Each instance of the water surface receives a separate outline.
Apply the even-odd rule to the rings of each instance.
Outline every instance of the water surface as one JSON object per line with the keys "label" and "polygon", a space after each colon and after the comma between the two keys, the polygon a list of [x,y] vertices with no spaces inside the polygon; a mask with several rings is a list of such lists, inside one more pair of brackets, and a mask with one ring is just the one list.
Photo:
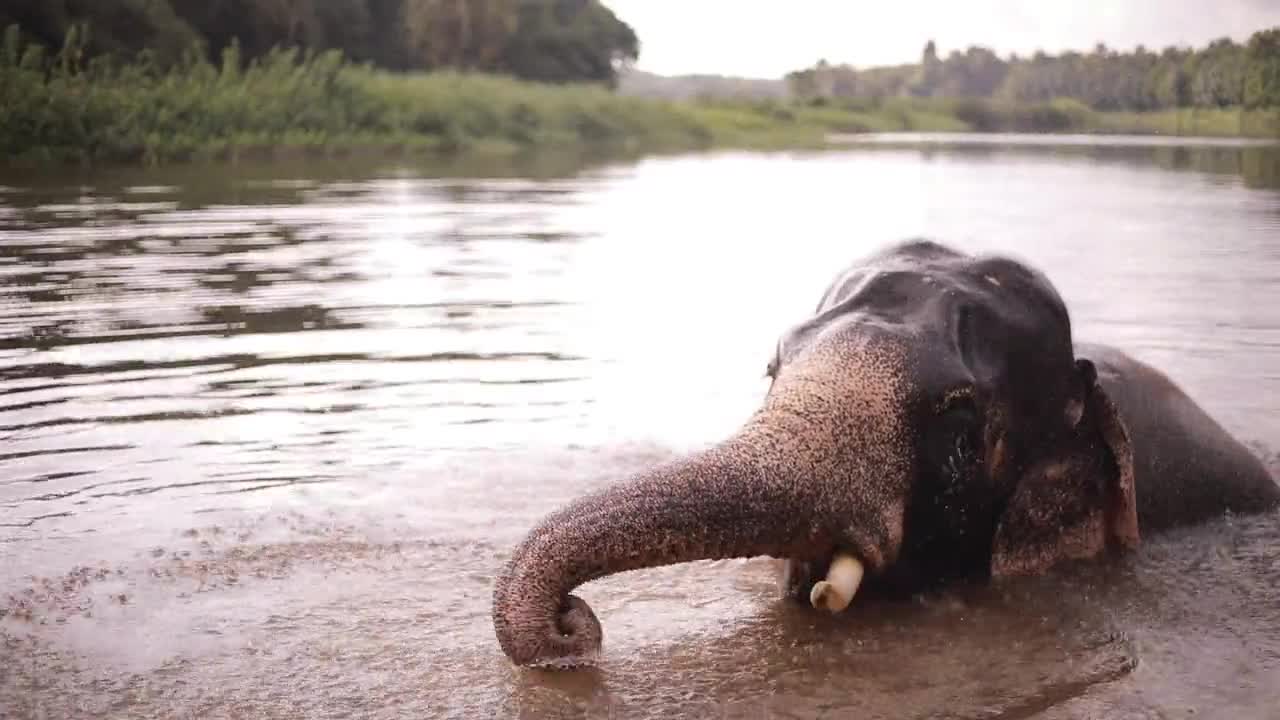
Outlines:
{"label": "water surface", "polygon": [[513,670],[498,649],[489,619],[491,582],[512,548],[539,517],[587,491],[725,435],[759,403],[775,337],[812,308],[828,281],[850,260],[904,237],[927,236],[966,250],[1009,253],[1044,268],[1068,301],[1078,337],[1114,343],[1167,371],[1221,422],[1280,468],[1280,149],[1255,145],[1089,138],[868,137],[835,152],[721,153],[586,166],[423,167],[393,162],[16,176],[0,180],[0,712],[4,717],[573,717],[577,716],[890,717],[1268,716],[1280,703],[1280,517],[1234,518],[1149,541],[1135,558],[994,588],[957,588],[905,604],[865,605],[834,620],[776,602],[770,562],[697,563],[612,577],[581,589],[605,624],[605,656],[598,670],[560,675]]}

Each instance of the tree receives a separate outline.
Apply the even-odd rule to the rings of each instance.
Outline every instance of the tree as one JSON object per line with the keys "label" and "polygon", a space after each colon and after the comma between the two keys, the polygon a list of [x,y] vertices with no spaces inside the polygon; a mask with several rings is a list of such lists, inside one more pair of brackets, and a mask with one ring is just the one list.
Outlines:
{"label": "tree", "polygon": [[1009,67],[994,53],[988,49],[974,46],[963,53],[953,51],[938,71],[937,86],[933,93],[946,97],[990,97],[1004,80]]}
{"label": "tree", "polygon": [[1241,104],[1243,97],[1246,58],[1245,49],[1225,37],[1211,43],[1206,49],[1195,54],[1191,63],[1190,88],[1193,105],[1205,107],[1227,107]]}
{"label": "tree", "polygon": [[279,45],[313,47],[323,44],[323,34],[316,0],[259,0],[254,4],[260,21],[266,26],[264,29]]}
{"label": "tree", "polygon": [[919,74],[917,80],[912,84],[911,91],[913,95],[924,97],[932,96],[940,84],[942,75],[942,64],[938,57],[936,45],[933,40],[929,40],[923,51]]}
{"label": "tree", "polygon": [[[1053,56],[1037,50],[1029,59],[1011,55],[1006,62],[986,48],[972,47],[962,53],[954,51],[940,61],[936,44],[927,42],[919,64],[858,70],[846,67],[828,69],[820,67],[790,76],[800,96],[815,92],[847,97],[878,98],[893,95],[960,98],[990,98],[1029,103],[1045,103],[1059,98],[1076,100],[1094,109],[1142,111],[1182,107],[1280,107],[1280,26],[1254,34],[1246,46],[1222,37],[1200,50],[1169,47],[1157,54],[1140,45],[1131,52],[1120,52],[1099,42],[1089,53],[1067,52]],[[823,84],[824,77],[833,77],[840,72],[838,83]]]}
{"label": "tree", "polygon": [[634,31],[599,0],[5,0],[0,3],[0,23],[19,25],[25,37],[47,47],[60,47],[73,23],[88,23],[91,41],[83,44],[88,55],[111,53],[129,57],[146,48],[161,64],[177,63],[190,48],[201,46],[208,59],[217,61],[232,44],[243,61],[251,61],[278,47],[294,47],[316,51],[337,49],[353,60],[371,62],[392,70],[455,68],[510,74],[544,82],[596,82],[615,87],[619,70],[639,56],[639,41]]}
{"label": "tree", "polygon": [[89,56],[112,55],[123,58],[131,58],[147,48],[156,60],[165,63],[178,61],[186,51],[202,42],[202,36],[164,0],[7,0],[0,4],[0,27],[17,24],[27,39],[49,48],[59,48],[71,27],[78,23],[85,24],[90,30],[85,50]]}
{"label": "tree", "polygon": [[519,0],[517,31],[504,51],[502,65],[518,77],[541,82],[558,83],[577,81],[597,82],[616,88],[618,73],[626,63],[634,61],[639,56],[639,41],[633,29],[597,0]]}
{"label": "tree", "polygon": [[484,70],[497,70],[501,56],[517,29],[518,16],[516,0],[406,0],[403,9],[403,23],[409,55],[427,68],[447,67]]}
{"label": "tree", "polygon": [[1246,59],[1247,69],[1245,75],[1243,91],[1243,102],[1249,108],[1280,107],[1280,27],[1255,33],[1248,42]]}

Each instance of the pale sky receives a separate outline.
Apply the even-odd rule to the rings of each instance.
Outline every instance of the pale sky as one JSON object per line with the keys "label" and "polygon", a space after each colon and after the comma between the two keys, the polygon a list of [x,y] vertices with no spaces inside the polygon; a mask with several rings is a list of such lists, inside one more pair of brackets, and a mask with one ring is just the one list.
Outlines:
{"label": "pale sky", "polygon": [[620,17],[635,27],[642,44],[638,68],[662,74],[711,73],[758,77],[780,77],[787,72],[812,65],[820,58],[862,66],[916,61],[927,39],[934,38],[942,55],[975,44],[987,46],[1004,56],[1012,51],[1027,55],[1040,48],[1050,53],[1068,49],[1089,50],[1099,41],[1117,49],[1129,50],[1141,43],[1154,50],[1172,44],[1201,46],[1218,37],[1229,36],[1242,43],[1256,30],[1280,25],[1280,0],[932,0],[787,0],[603,0]]}

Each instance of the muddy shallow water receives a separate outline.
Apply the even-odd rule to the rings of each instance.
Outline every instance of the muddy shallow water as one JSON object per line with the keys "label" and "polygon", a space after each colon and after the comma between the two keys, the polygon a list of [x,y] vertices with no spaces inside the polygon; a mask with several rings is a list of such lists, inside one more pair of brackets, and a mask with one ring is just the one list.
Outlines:
{"label": "muddy shallow water", "polygon": [[539,165],[446,169],[393,164],[116,172],[0,179],[0,711],[0,717],[1186,717],[1276,717],[1280,690],[1280,516],[1234,518],[1148,540],[1138,555],[996,587],[958,587],[903,603],[863,601],[835,619],[776,601],[772,563],[762,559],[681,565],[611,577],[580,589],[604,623],[605,651],[598,669],[567,674],[513,669],[498,650],[489,617],[492,578],[536,519],[584,492],[723,436],[747,415],[765,391],[763,372],[777,334],[810,310],[834,272],[858,255],[900,238],[923,234],[962,248],[1014,253],[1044,268],[1067,298],[1079,337],[1116,343],[1165,370],[1280,471],[1280,153],[1270,148],[1060,140],[865,139],[838,152],[677,157],[549,171]]}

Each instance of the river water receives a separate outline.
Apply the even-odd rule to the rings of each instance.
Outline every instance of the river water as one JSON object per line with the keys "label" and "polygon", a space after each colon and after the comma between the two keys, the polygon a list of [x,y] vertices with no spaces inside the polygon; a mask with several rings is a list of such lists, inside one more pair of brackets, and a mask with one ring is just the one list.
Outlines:
{"label": "river water", "polygon": [[498,650],[489,615],[493,576],[533,522],[576,496],[725,435],[759,403],[775,337],[810,310],[840,267],[888,242],[924,235],[966,250],[1011,253],[1044,268],[1068,301],[1079,338],[1115,343],[1163,369],[1280,471],[1280,149],[1242,144],[1120,138],[868,136],[823,153],[714,153],[595,163],[539,158],[446,167],[388,161],[7,175],[0,189],[0,718],[672,717],[1275,717],[1280,704],[1280,517],[1235,518],[1149,540],[1135,557],[993,588],[963,587],[830,618],[777,602],[767,560],[698,563],[614,576],[580,589],[604,623],[606,649],[599,668],[569,674],[514,670]]}

